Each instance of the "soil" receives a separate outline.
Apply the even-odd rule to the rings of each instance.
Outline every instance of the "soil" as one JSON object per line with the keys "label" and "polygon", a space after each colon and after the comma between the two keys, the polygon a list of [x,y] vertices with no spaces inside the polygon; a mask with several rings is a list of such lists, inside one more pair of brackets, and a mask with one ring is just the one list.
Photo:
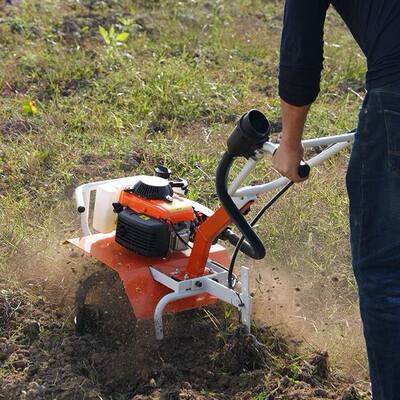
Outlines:
{"label": "soil", "polygon": [[264,261],[252,265],[252,272],[253,280],[252,285],[254,292],[253,319],[269,326],[279,327],[280,334],[295,335],[294,339],[300,346],[302,341],[305,347],[313,347],[322,351],[328,351],[333,361],[333,367],[341,370],[344,375],[351,376],[355,380],[364,382],[368,385],[368,373],[365,347],[356,295],[343,280],[335,275],[310,273],[297,273],[288,265],[267,265]]}
{"label": "soil", "polygon": [[63,400],[98,399],[138,400],[159,399],[163,400],[244,399],[356,399],[362,397],[350,383],[340,380],[330,371],[328,353],[316,354],[308,361],[303,360],[289,343],[268,327],[254,327],[254,336],[243,333],[230,309],[220,306],[177,314],[166,318],[166,338],[162,341],[155,341],[152,322],[136,322],[118,279],[110,275],[100,274],[99,282],[86,298],[86,302],[99,309],[88,318],[84,334],[77,335],[73,321],[74,309],[72,304],[61,306],[54,298],[36,294],[32,286],[27,290],[7,288],[4,282],[0,288],[0,399],[15,400],[58,399]]}

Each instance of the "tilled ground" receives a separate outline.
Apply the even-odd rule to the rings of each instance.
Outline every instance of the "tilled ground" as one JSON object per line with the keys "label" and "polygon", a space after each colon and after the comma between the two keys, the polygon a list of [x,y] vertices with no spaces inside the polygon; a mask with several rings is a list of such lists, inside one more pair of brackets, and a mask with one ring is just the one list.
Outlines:
{"label": "tilled ground", "polygon": [[[77,400],[90,399],[146,400],[151,399],[252,399],[256,400],[289,399],[357,399],[361,397],[351,385],[331,376],[326,354],[318,354],[307,362],[300,357],[274,332],[267,328],[256,328],[256,336],[247,336],[242,333],[228,311],[218,307],[203,311],[188,312],[167,318],[167,337],[161,343],[154,340],[152,323],[135,323],[124,295],[119,291],[103,291],[103,296],[93,295],[103,310],[102,317],[90,320],[86,327],[87,334],[77,335],[74,328],[72,306],[61,309],[45,298],[20,290],[2,288],[0,294],[0,399],[14,400],[43,399]],[[106,307],[112,295],[112,307]]]}

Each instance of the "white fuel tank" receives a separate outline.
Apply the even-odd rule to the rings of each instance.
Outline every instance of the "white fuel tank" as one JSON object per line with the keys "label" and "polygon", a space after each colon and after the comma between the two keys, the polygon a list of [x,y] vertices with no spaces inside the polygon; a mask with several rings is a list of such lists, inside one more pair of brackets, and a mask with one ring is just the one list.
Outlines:
{"label": "white fuel tank", "polygon": [[118,214],[114,213],[112,203],[118,202],[121,190],[123,189],[123,185],[116,182],[114,183],[106,183],[98,187],[96,191],[95,203],[94,207],[93,218],[93,226],[96,231],[103,233],[107,233],[111,232],[115,229],[116,223],[116,218]]}
{"label": "white fuel tank", "polygon": [[92,225],[95,230],[102,233],[107,233],[115,231],[117,215],[114,213],[112,203],[119,201],[121,191],[135,185],[137,181],[143,177],[141,176],[134,176],[132,177],[128,177],[111,180],[97,187],[96,191],[96,195],[93,213],[93,221]]}

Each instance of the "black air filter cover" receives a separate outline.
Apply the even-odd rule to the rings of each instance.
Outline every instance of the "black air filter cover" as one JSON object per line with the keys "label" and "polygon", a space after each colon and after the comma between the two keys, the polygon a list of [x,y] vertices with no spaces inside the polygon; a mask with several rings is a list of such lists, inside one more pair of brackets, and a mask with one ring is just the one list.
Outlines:
{"label": "black air filter cover", "polygon": [[155,219],[142,215],[138,214],[127,208],[118,214],[118,215],[115,239],[117,243],[128,249],[132,250],[141,255],[151,257],[164,257],[167,253],[169,249],[170,237],[169,229],[167,224]]}
{"label": "black air filter cover", "polygon": [[168,181],[168,180],[159,177],[151,176],[147,176],[141,178],[134,186],[132,189],[127,190],[135,194],[140,197],[147,199],[157,199],[162,200],[169,199],[173,194],[173,190]]}

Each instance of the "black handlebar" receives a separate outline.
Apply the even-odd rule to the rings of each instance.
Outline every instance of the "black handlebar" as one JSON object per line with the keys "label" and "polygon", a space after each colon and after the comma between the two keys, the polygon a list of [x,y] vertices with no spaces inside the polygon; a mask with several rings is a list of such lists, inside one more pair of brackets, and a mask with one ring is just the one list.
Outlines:
{"label": "black handlebar", "polygon": [[309,176],[310,172],[310,167],[307,163],[303,162],[302,161],[298,168],[298,174],[300,178],[306,178]]}

